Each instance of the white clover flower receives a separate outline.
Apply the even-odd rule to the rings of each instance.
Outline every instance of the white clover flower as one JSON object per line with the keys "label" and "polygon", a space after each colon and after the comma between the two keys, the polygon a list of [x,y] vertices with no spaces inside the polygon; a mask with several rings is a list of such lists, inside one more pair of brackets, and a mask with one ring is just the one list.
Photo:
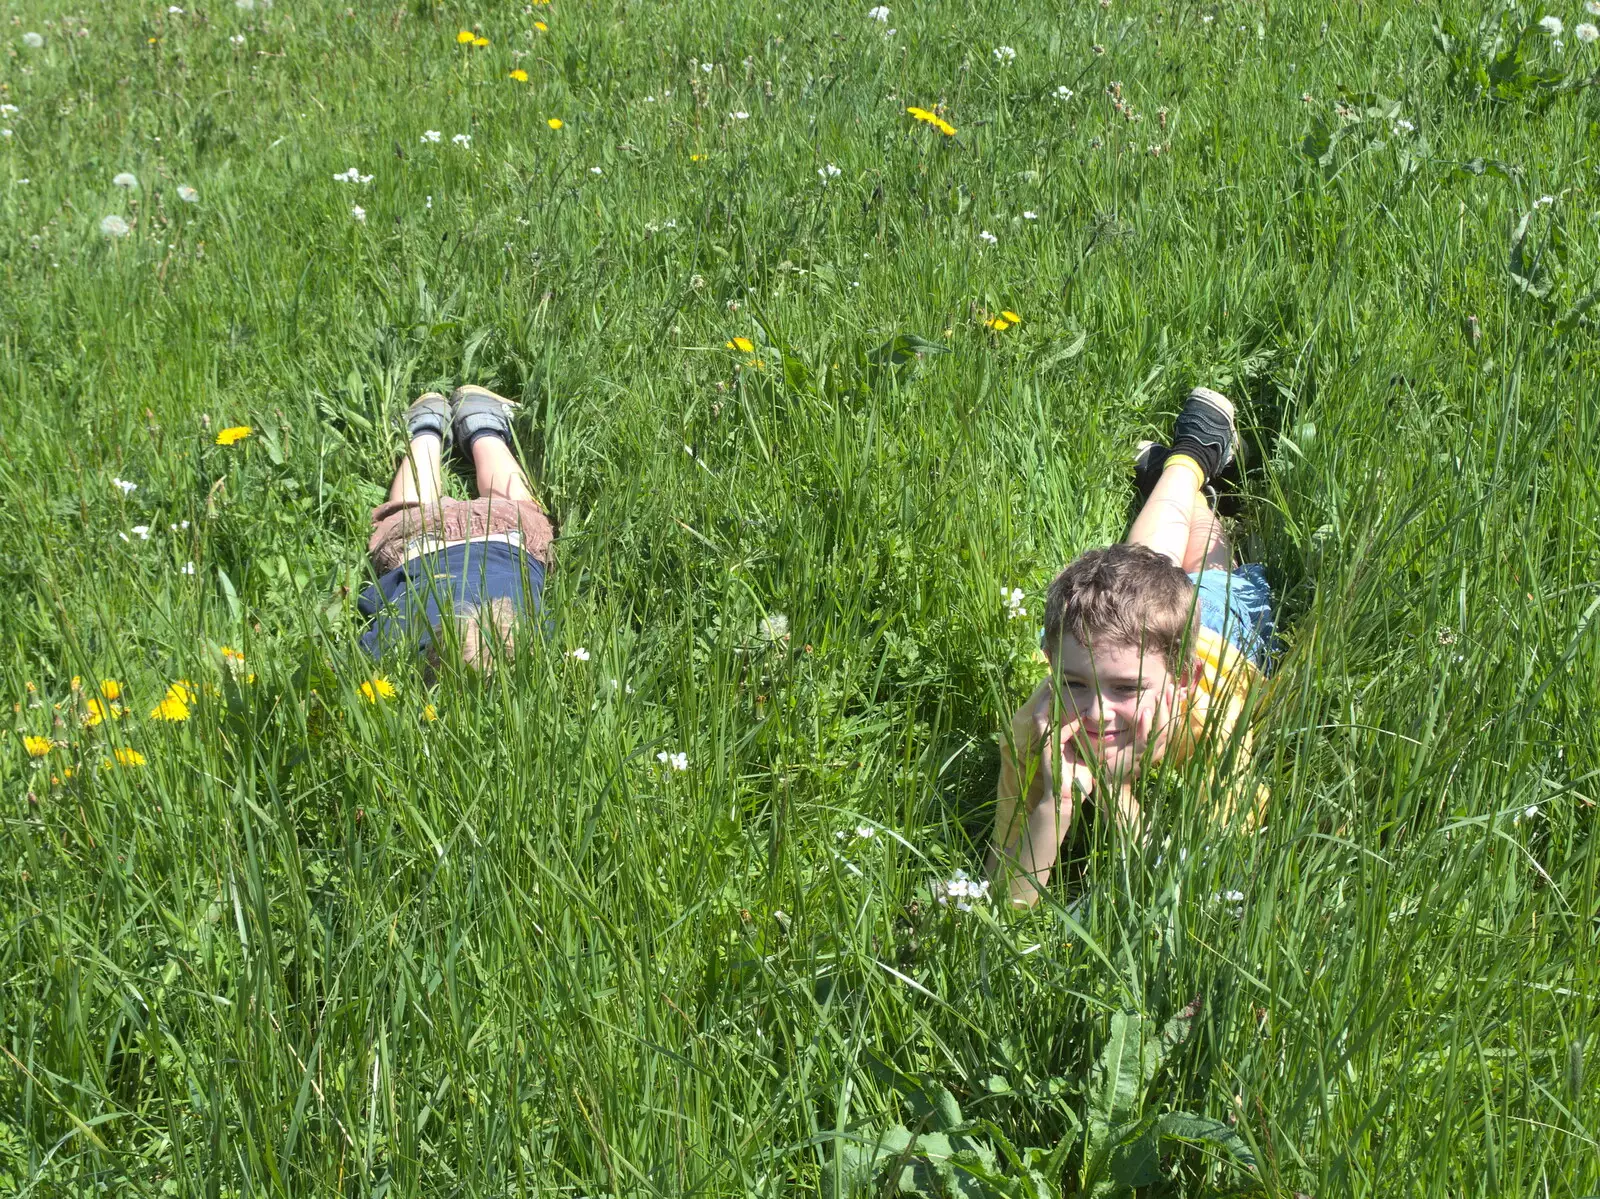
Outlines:
{"label": "white clover flower", "polygon": [[137,188],[138,181],[135,175],[130,172],[120,172],[113,177],[112,181],[113,185],[121,189],[130,190]]}
{"label": "white clover flower", "polygon": [[869,9],[867,15],[868,19],[875,20],[882,23],[887,23],[890,17],[890,11],[888,7],[880,5]]}
{"label": "white clover flower", "polygon": [[471,140],[471,135],[459,133],[451,137],[452,143],[462,147],[469,147]]}
{"label": "white clover flower", "polygon": [[1574,30],[1574,35],[1580,43],[1591,44],[1600,38],[1600,28],[1592,23],[1579,23]]}
{"label": "white clover flower", "polygon": [[1400,119],[1395,122],[1393,128],[1396,133],[1404,133],[1408,134],[1414,132],[1416,127],[1410,120]]}
{"label": "white clover flower", "polygon": [[732,112],[729,114],[732,119],[739,120],[747,120],[750,114],[746,111],[741,110]]}
{"label": "white clover flower", "polygon": [[947,906],[952,900],[957,910],[964,912],[972,910],[972,901],[987,902],[990,884],[988,880],[974,880],[969,878],[964,870],[957,869],[953,878],[946,880],[937,880],[932,885],[933,898],[942,906]]}
{"label": "white clover flower", "polygon": [[358,222],[364,223],[366,219],[366,210],[358,205],[351,207],[351,216]]}
{"label": "white clover flower", "polygon": [[149,540],[150,528],[148,525],[136,525],[131,528],[130,532],[139,537],[140,540]]}
{"label": "white clover flower", "polygon": [[102,218],[99,226],[103,235],[113,238],[119,238],[129,235],[130,227],[120,215],[110,214]]}
{"label": "white clover flower", "polygon": [[1055,97],[1061,101],[1066,101],[1071,99],[1074,94],[1073,90],[1065,85],[1059,85],[1055,92]]}
{"label": "white clover flower", "polygon": [[196,571],[196,564],[192,561],[184,564],[181,568],[182,575],[190,576],[194,575]]}
{"label": "white clover flower", "polygon": [[978,235],[980,239],[991,245],[997,244],[998,238],[993,234],[987,230],[982,230]]}
{"label": "white clover flower", "polygon": [[1011,46],[999,46],[993,49],[992,53],[997,62],[1003,65],[1009,65],[1016,57],[1016,51]]}
{"label": "white clover flower", "polygon": [[868,825],[863,824],[855,826],[855,834],[858,838],[865,839],[869,839],[875,836],[877,831],[875,827]]}
{"label": "white clover flower", "polygon": [[187,185],[179,185],[175,191],[181,201],[191,204],[199,203],[199,193],[193,186]]}
{"label": "white clover flower", "polygon": [[1029,221],[1034,221],[1038,219],[1038,214],[1031,210],[1025,210],[1022,214],[1022,219]]}
{"label": "white clover flower", "polygon": [[566,656],[580,662],[588,662],[591,657],[590,651],[581,646],[568,651]]}
{"label": "white clover flower", "polygon": [[1538,25],[1549,33],[1552,38],[1559,38],[1565,30],[1561,19],[1553,15],[1547,15],[1539,20]]}
{"label": "white clover flower", "polygon": [[714,69],[714,63],[710,62],[701,62],[701,69],[703,73],[711,73]]}
{"label": "white clover flower", "polygon": [[657,761],[673,771],[682,772],[688,770],[688,760],[685,752],[672,752],[662,751],[657,754]]}
{"label": "white clover flower", "polygon": [[229,37],[230,43],[237,47],[243,47],[247,41],[243,34],[236,34]]}
{"label": "white clover flower", "polygon": [[111,481],[113,485],[121,490],[124,495],[128,495],[137,489],[137,484],[133,482],[125,480],[119,477],[113,477]]}
{"label": "white clover flower", "polygon": [[169,525],[169,529],[173,532],[177,532],[186,530],[190,527],[190,523],[187,519],[183,521]]}
{"label": "white clover flower", "polygon": [[36,32],[29,31],[22,34],[22,40],[25,46],[34,49],[42,48],[44,44],[44,40],[43,36]]}
{"label": "white clover flower", "polygon": [[441,131],[433,130],[427,130],[421,136],[420,140],[424,143],[437,143],[441,141],[442,137]]}
{"label": "white clover flower", "polygon": [[425,209],[431,211],[433,204],[433,197],[429,195],[426,196]]}

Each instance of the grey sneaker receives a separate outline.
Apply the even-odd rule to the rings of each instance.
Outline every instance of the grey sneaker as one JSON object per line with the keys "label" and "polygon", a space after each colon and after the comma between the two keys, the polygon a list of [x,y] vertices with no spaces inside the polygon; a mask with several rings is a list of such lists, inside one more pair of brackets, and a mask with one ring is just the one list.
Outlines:
{"label": "grey sneaker", "polygon": [[448,442],[450,422],[450,404],[441,393],[429,392],[420,396],[410,405],[400,420],[409,440],[428,434],[438,436],[442,442]]}
{"label": "grey sneaker", "polygon": [[498,436],[509,445],[511,440],[511,417],[517,404],[480,386],[468,384],[456,388],[451,397],[452,427],[456,443],[464,450],[468,450],[476,437],[487,434]]}
{"label": "grey sneaker", "polygon": [[1226,396],[1209,388],[1197,387],[1189,393],[1176,419],[1170,452],[1187,454],[1195,459],[1205,472],[1207,484],[1214,483],[1217,478],[1234,460],[1238,441],[1234,405]]}

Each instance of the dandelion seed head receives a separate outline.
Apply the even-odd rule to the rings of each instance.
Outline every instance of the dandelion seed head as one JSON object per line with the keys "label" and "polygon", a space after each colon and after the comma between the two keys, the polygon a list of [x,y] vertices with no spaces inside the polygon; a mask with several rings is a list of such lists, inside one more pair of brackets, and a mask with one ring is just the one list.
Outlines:
{"label": "dandelion seed head", "polygon": [[30,31],[24,33],[21,40],[25,46],[34,49],[42,48],[44,44],[44,39],[42,35],[36,32]]}
{"label": "dandelion seed head", "polygon": [[112,238],[121,238],[127,236],[130,231],[129,225],[121,216],[114,214],[108,214],[101,219],[99,226],[101,232],[104,236]]}
{"label": "dandelion seed head", "polygon": [[1543,29],[1553,38],[1558,38],[1564,33],[1564,24],[1559,17],[1552,15],[1546,15],[1539,20],[1538,25]]}
{"label": "dandelion seed head", "polygon": [[199,200],[199,193],[193,186],[187,185],[179,185],[175,191],[181,201],[191,204],[196,204]]}
{"label": "dandelion seed head", "polygon": [[1580,43],[1591,44],[1600,38],[1600,28],[1593,23],[1579,23],[1574,30],[1574,35]]}

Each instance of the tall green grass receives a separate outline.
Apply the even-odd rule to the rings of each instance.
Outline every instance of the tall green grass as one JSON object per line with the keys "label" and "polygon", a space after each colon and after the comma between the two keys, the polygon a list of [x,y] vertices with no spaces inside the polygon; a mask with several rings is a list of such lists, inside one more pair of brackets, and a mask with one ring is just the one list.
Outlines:
{"label": "tall green grass", "polygon": [[[1075,1137],[1118,1011],[1160,1023],[1199,997],[1194,1029],[1141,1098],[1148,1114],[1184,1109],[1231,1125],[1256,1167],[1167,1142],[1143,1194],[1572,1196],[1600,1193],[1596,814],[1600,411],[1595,404],[1595,49],[1568,27],[1559,51],[1531,8],[1436,14],[1410,5],[915,5],[708,5],[388,6],[96,6],[67,18],[24,0],[5,29],[0,154],[0,661],[16,733],[0,756],[5,883],[0,889],[0,1187],[31,1195],[775,1195],[850,1188],[852,1154],[945,1089],[992,1145],[1068,1149],[1042,1185],[1072,1193],[1086,1178]],[[1000,587],[1022,586],[1036,618],[1047,580],[1077,552],[1120,535],[1133,441],[1161,433],[1192,383],[1221,385],[1241,402],[1251,456],[1236,537],[1278,586],[1288,644],[1252,770],[1272,791],[1268,824],[1254,836],[1210,825],[1199,778],[1152,781],[1148,845],[1088,827],[1051,902],[1027,915],[938,905],[931,884],[980,866],[1005,719],[1035,680],[1033,620],[1007,620]],[[561,532],[548,637],[484,685],[385,663],[396,696],[369,702],[355,613],[367,520],[393,466],[395,414],[422,388],[471,379],[524,400],[521,447]],[[119,680],[126,717],[83,727],[101,679]],[[187,722],[146,716],[178,678],[195,691]],[[877,350],[904,333],[947,348],[896,365]],[[942,101],[952,139],[904,114]],[[59,742],[33,760],[21,733]]]}

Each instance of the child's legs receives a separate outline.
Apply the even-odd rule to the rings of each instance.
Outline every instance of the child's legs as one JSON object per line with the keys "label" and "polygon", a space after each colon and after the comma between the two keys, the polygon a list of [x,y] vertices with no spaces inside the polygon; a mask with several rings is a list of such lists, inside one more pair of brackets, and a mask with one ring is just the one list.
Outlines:
{"label": "child's legs", "polygon": [[1231,552],[1220,522],[1203,493],[1197,473],[1183,464],[1175,464],[1163,473],[1130,528],[1126,542],[1145,546],[1166,557],[1189,574],[1205,569],[1230,569]]}
{"label": "child's legs", "polygon": [[436,435],[425,433],[413,439],[410,443],[407,455],[398,466],[388,497],[391,502],[398,502],[427,504],[438,500],[443,494],[442,463],[442,439]]}
{"label": "child's legs", "polygon": [[471,449],[476,475],[477,492],[480,497],[520,502],[534,502],[534,497],[526,476],[507,443],[500,436],[480,435],[471,442]]}

